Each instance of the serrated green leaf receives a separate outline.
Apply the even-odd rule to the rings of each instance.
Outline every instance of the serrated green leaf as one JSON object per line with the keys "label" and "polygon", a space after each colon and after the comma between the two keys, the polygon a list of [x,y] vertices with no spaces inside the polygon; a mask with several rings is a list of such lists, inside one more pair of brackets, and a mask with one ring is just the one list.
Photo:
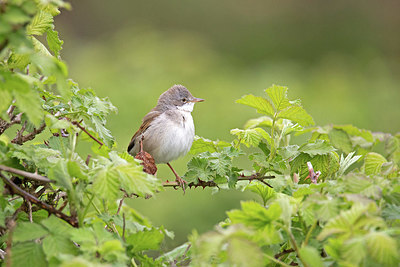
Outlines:
{"label": "serrated green leaf", "polygon": [[366,237],[366,241],[368,249],[368,254],[376,261],[389,266],[393,266],[399,262],[399,257],[396,240],[383,232],[371,232]]}
{"label": "serrated green leaf", "polygon": [[358,136],[363,138],[367,141],[369,142],[373,142],[373,137],[371,132],[367,130],[362,129],[358,129],[358,128],[352,125],[334,125],[333,127],[336,129],[340,129],[352,136]]}
{"label": "serrated green leaf", "polygon": [[361,156],[352,156],[356,153],[354,152],[350,152],[346,157],[346,158],[343,157],[343,153],[341,156],[340,161],[339,165],[340,164],[338,172],[338,176],[344,175],[347,169],[353,164],[358,161],[361,157]]}
{"label": "serrated green leaf", "polygon": [[351,141],[348,135],[345,131],[337,129],[333,129],[333,130],[329,132],[329,138],[331,143],[334,147],[339,149],[343,151],[343,152],[347,154],[351,152],[353,148]]}
{"label": "serrated green leaf", "polygon": [[379,154],[374,152],[369,152],[364,158],[364,165],[365,173],[368,175],[378,174],[381,172],[382,166],[383,164],[387,162],[387,161],[383,156]]}
{"label": "serrated green leaf", "polygon": [[53,17],[51,14],[44,11],[40,10],[34,17],[31,22],[27,27],[27,34],[32,35],[41,35],[46,31],[52,28],[53,28]]}
{"label": "serrated green leaf", "polygon": [[122,164],[115,167],[115,169],[119,176],[121,183],[121,187],[127,191],[125,192],[136,194],[140,196],[153,195],[157,191],[161,191],[162,187],[160,181],[155,177],[147,174],[142,171],[142,167],[136,163],[132,163],[130,164]]}
{"label": "serrated green leaf", "polygon": [[53,257],[57,257],[62,254],[75,255],[77,255],[78,249],[74,244],[72,241],[67,238],[60,236],[59,236],[50,235],[43,239],[43,249],[47,259],[49,260]]}
{"label": "serrated green leaf", "polygon": [[324,265],[320,256],[320,253],[313,247],[309,246],[305,246],[300,248],[299,253],[301,255],[299,255],[302,260],[310,266],[315,267],[323,267]]}
{"label": "serrated green leaf", "polygon": [[232,265],[230,266],[263,266],[264,262],[262,252],[259,246],[253,242],[252,242],[246,238],[239,236],[234,236],[229,239],[228,244],[227,252],[228,256],[228,260]]}
{"label": "serrated green leaf", "polygon": [[93,190],[96,194],[98,196],[103,199],[106,199],[111,202],[116,200],[119,192],[121,182],[119,178],[119,175],[117,171],[111,167],[107,167],[105,168],[100,168],[95,175],[93,185]]}
{"label": "serrated green leaf", "polygon": [[302,152],[307,154],[313,157],[313,156],[320,155],[328,154],[329,153],[335,151],[335,148],[324,140],[316,140],[316,141],[312,143],[308,143],[302,146],[297,150],[300,152]]}
{"label": "serrated green leaf", "polygon": [[308,126],[313,125],[315,124],[313,118],[300,106],[291,106],[279,112],[279,113],[277,117],[280,118],[291,120],[293,122],[298,123],[303,126]]}
{"label": "serrated green leaf", "polygon": [[72,181],[70,175],[68,171],[67,162],[64,160],[60,160],[51,168],[50,169],[48,175],[49,179],[56,181],[57,184],[67,190],[73,190]]}
{"label": "serrated green leaf", "polygon": [[36,126],[40,126],[39,125],[43,117],[43,111],[41,107],[40,100],[37,94],[33,90],[27,80],[23,78],[24,76],[19,74],[15,74],[6,72],[0,72],[0,78],[2,78],[0,85],[1,90],[6,90],[10,92],[14,95],[16,101],[15,104],[20,110],[20,111],[25,113],[30,121]]}
{"label": "serrated green leaf", "polygon": [[40,225],[35,223],[25,222],[19,222],[13,233],[13,242],[21,242],[38,239],[48,234],[48,232],[45,228]]}
{"label": "serrated green leaf", "polygon": [[125,248],[122,244],[120,240],[114,239],[115,240],[110,240],[106,241],[99,247],[98,251],[106,261],[112,262],[116,262],[125,263],[128,258],[125,252]]}
{"label": "serrated green leaf", "polygon": [[56,57],[58,57],[60,53],[59,53],[62,48],[63,43],[64,43],[63,41],[59,39],[58,32],[54,30],[47,30],[47,34],[46,39],[49,47]]}
{"label": "serrated green leaf", "polygon": [[236,100],[236,104],[237,103],[245,105],[255,108],[256,108],[257,112],[260,113],[268,115],[272,117],[274,116],[275,112],[271,103],[266,99],[262,97],[258,97],[253,95],[246,95],[241,98],[242,99]]}
{"label": "serrated green leaf", "polygon": [[245,129],[249,129],[259,127],[272,127],[272,119],[269,117],[268,117],[265,116],[254,119],[251,119],[246,122],[244,127]]}
{"label": "serrated green leaf", "polygon": [[263,205],[265,206],[268,201],[276,196],[276,192],[271,188],[266,185],[265,185],[260,182],[253,182],[244,188],[251,191],[257,194],[261,197],[263,201]]}
{"label": "serrated green leaf", "polygon": [[400,206],[393,204],[388,204],[383,210],[382,212],[382,216],[387,220],[400,220]]}
{"label": "serrated green leaf", "polygon": [[100,137],[104,142],[106,146],[111,148],[114,143],[114,138],[112,135],[110,130],[105,127],[105,122],[103,122],[100,118],[96,116],[93,116],[92,115],[91,120],[95,127],[96,132],[98,133]]}
{"label": "serrated green leaf", "polygon": [[206,158],[194,157],[188,162],[187,166],[188,170],[186,174],[184,175],[185,179],[189,182],[194,181],[198,179],[205,181],[210,181],[208,180],[212,179],[213,175],[212,171],[208,168],[208,161]]}
{"label": "serrated green leaf", "polygon": [[137,252],[145,250],[153,250],[158,249],[160,245],[164,238],[164,234],[163,233],[160,229],[154,228],[150,230],[146,230],[130,235],[126,238],[126,242],[132,247],[130,248],[132,252]]}
{"label": "serrated green leaf", "polygon": [[230,219],[232,223],[237,224],[235,223],[243,224],[250,227],[261,230],[269,224],[279,218],[282,212],[280,205],[278,203],[274,203],[267,209],[256,202],[252,201],[242,201],[241,204],[242,210],[235,210],[227,212],[227,214]]}
{"label": "serrated green leaf", "polygon": [[268,95],[272,101],[277,112],[278,112],[292,105],[291,104],[288,99],[287,97],[287,92],[288,88],[286,87],[276,85],[272,85],[272,86],[265,90]]}
{"label": "serrated green leaf", "polygon": [[53,235],[61,237],[69,237],[70,235],[70,231],[74,228],[66,222],[60,219],[53,215],[41,221],[41,224],[48,229],[49,232]]}
{"label": "serrated green leaf", "polygon": [[47,266],[46,258],[41,245],[34,242],[22,242],[24,243],[19,243],[13,246],[11,250],[11,261],[13,267],[24,267],[28,266],[33,267],[40,267]]}
{"label": "serrated green leaf", "polygon": [[273,142],[270,136],[266,131],[261,128],[254,128],[252,129],[248,129],[244,130],[238,129],[233,129],[229,132],[234,135],[237,135],[240,142],[244,144],[248,147],[252,146],[257,147],[263,138],[264,139],[269,143]]}
{"label": "serrated green leaf", "polygon": [[192,155],[198,154],[204,152],[216,152],[220,149],[224,147],[229,147],[231,144],[227,142],[216,140],[218,141],[213,141],[208,139],[202,138],[204,137],[195,136],[190,152],[190,154],[194,154]]}

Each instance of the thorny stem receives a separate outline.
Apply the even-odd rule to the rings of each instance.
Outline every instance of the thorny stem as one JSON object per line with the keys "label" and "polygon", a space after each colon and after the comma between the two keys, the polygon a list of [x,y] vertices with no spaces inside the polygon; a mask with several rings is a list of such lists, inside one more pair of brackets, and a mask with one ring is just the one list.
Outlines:
{"label": "thorny stem", "polygon": [[31,180],[32,180],[49,183],[53,181],[51,180],[46,177],[33,173],[28,172],[10,167],[4,165],[0,165],[0,170],[1,170],[15,174],[20,175]]}
{"label": "thorny stem", "polygon": [[65,221],[74,227],[78,228],[78,222],[75,216],[69,216],[61,212],[51,205],[48,204],[40,200],[36,197],[30,194],[19,187],[13,182],[0,173],[0,177],[4,182],[6,184],[10,187],[11,187],[15,194],[17,194],[23,197],[33,203],[44,209],[50,213]]}
{"label": "thorny stem", "polygon": [[105,145],[99,140],[91,134],[81,125],[80,124],[80,123],[76,121],[75,121],[70,122],[74,125],[75,125],[84,132],[91,138],[95,141],[101,146]]}

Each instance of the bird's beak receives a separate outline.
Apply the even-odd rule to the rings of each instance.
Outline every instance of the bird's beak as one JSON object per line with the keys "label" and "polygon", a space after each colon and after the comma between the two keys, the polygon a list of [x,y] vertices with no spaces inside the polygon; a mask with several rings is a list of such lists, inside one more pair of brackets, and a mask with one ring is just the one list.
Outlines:
{"label": "bird's beak", "polygon": [[190,102],[203,102],[204,100],[205,99],[197,98],[194,97]]}

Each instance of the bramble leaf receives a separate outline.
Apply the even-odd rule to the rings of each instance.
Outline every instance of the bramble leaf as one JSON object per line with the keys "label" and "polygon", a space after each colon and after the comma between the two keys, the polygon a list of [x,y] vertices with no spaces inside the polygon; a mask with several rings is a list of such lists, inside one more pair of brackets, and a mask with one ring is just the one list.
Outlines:
{"label": "bramble leaf", "polygon": [[236,100],[236,104],[237,103],[245,105],[255,108],[256,108],[257,112],[260,113],[268,115],[272,117],[274,116],[275,112],[273,107],[271,103],[266,99],[262,97],[258,97],[253,95],[246,95],[241,98],[242,99]]}
{"label": "bramble leaf", "polygon": [[272,101],[277,112],[278,112],[292,105],[287,97],[287,87],[275,85],[272,85],[272,86],[265,90],[265,91],[268,95]]}
{"label": "bramble leaf", "polygon": [[303,126],[310,126],[315,124],[313,118],[300,106],[291,106],[283,110],[278,114],[278,118],[281,118],[290,120]]}
{"label": "bramble leaf", "polygon": [[331,152],[335,151],[335,148],[324,140],[317,140],[313,143],[309,143],[302,146],[297,150],[300,152],[302,152],[307,154],[311,156],[322,155],[327,154]]}

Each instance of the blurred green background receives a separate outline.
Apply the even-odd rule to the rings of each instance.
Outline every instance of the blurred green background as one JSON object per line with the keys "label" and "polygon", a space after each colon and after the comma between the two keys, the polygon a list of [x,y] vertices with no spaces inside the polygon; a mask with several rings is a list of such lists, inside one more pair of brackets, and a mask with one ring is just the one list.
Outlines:
{"label": "blurred green background", "polygon": [[[301,98],[304,106],[319,126],[330,123],[341,124],[352,124],[361,128],[394,133],[400,130],[399,116],[400,112],[400,15],[400,2],[396,0],[380,1],[369,0],[357,1],[325,1],[309,0],[305,1],[225,0],[179,1],[88,0],[84,1],[72,1],[73,11],[64,11],[56,20],[56,26],[65,42],[61,55],[69,66],[70,76],[83,87],[92,87],[101,97],[109,97],[119,110],[118,114],[110,117],[108,124],[117,140],[118,149],[124,152],[134,132],[140,126],[142,117],[155,105],[159,95],[174,84],[182,83],[196,96],[207,100],[203,103],[197,104],[193,113],[197,134],[210,139],[233,140],[228,131],[232,128],[241,128],[248,119],[259,116],[251,109],[233,102],[248,92],[260,96],[272,83],[289,86],[289,99]],[[240,206],[240,200],[256,197],[248,193],[236,192],[224,192],[212,195],[209,189],[188,190],[185,196],[181,191],[167,190],[148,200],[130,200],[129,204],[146,216],[156,225],[164,225],[176,234],[175,240],[168,242],[166,248],[183,242],[193,229],[203,232],[211,229],[216,223],[225,218],[225,211]],[[172,163],[180,174],[184,174],[189,155]],[[166,166],[159,166],[158,176],[168,180],[174,178]]]}

